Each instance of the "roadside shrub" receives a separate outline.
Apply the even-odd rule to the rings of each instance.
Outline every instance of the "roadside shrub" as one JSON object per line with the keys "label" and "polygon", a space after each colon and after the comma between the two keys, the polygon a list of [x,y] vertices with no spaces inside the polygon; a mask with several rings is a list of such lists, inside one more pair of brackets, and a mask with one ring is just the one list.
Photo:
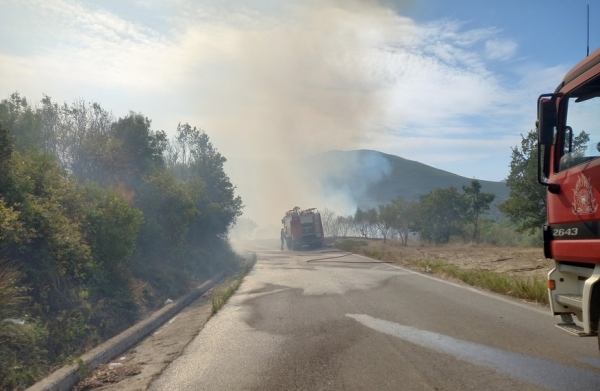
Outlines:
{"label": "roadside shrub", "polygon": [[48,333],[46,329],[37,322],[27,322],[23,324],[16,324],[3,319],[0,323],[0,352],[2,359],[0,362],[0,389],[7,390],[14,390],[25,389],[26,387],[42,377],[47,373],[48,363],[46,359],[47,353],[45,348],[48,337]]}
{"label": "roadside shrub", "polygon": [[532,234],[528,232],[520,233],[516,231],[516,225],[507,220],[499,222],[484,221],[482,224],[481,233],[481,242],[495,246],[502,247],[515,247],[519,246],[524,247],[541,247],[543,243],[541,236],[541,229],[537,234]]}
{"label": "roadside shrub", "polygon": [[537,233],[533,234],[526,234],[523,238],[519,244],[520,246],[525,247],[539,247],[539,248],[543,247],[543,240],[541,232],[541,228]]}
{"label": "roadside shrub", "polygon": [[[16,92],[7,100],[0,101],[0,254],[11,260],[19,272],[10,271],[4,279],[0,269],[0,389],[24,389],[45,374],[135,323],[147,311],[154,309],[167,298],[175,298],[200,281],[223,269],[234,271],[240,263],[226,241],[229,228],[241,214],[242,203],[224,170],[225,157],[218,153],[205,133],[187,125],[179,126],[177,140],[169,141],[165,132],[151,130],[151,120],[136,112],[116,120],[96,103],[89,104],[82,100],[70,105],[58,105],[45,96],[40,106],[33,106]],[[28,301],[15,305],[19,292],[27,296]]]}
{"label": "roadside shrub", "polygon": [[482,242],[491,245],[501,247],[513,247],[518,246],[523,239],[524,235],[515,231],[515,227],[508,221],[500,222],[496,222],[484,221],[482,225],[480,237]]}
{"label": "roadside shrub", "polygon": [[48,335],[44,328],[24,317],[21,311],[26,298],[24,289],[17,285],[22,274],[14,267],[6,262],[0,262],[0,358],[0,389],[18,389],[23,388],[41,375],[45,367],[44,359],[46,352],[44,348]]}

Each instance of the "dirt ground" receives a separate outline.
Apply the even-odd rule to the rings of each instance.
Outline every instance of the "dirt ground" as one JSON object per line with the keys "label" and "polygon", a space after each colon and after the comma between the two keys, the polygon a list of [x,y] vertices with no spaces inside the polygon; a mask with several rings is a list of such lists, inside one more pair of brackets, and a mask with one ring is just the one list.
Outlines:
{"label": "dirt ground", "polygon": [[365,248],[372,251],[385,251],[396,262],[410,267],[410,260],[427,259],[444,261],[465,269],[479,269],[499,273],[503,273],[525,277],[534,276],[545,279],[548,273],[554,266],[554,261],[544,257],[543,248],[517,247],[496,247],[478,244],[479,245],[463,244],[431,245],[419,242],[408,242],[408,246],[402,246],[399,241],[386,240],[386,244],[380,239],[354,239],[366,244]]}

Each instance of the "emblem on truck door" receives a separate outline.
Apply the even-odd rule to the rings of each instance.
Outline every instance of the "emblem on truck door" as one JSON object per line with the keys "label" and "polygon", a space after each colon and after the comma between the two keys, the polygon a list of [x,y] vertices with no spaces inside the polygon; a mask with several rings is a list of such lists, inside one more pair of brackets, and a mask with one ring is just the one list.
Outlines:
{"label": "emblem on truck door", "polygon": [[573,190],[574,194],[574,199],[572,209],[573,213],[576,215],[592,214],[596,212],[598,205],[596,205],[596,201],[593,195],[593,189],[591,185],[590,180],[581,173]]}

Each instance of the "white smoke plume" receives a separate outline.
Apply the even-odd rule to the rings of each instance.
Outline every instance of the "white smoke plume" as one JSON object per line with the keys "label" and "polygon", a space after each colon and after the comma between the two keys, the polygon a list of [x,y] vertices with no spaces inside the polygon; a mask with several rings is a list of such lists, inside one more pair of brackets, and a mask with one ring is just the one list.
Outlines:
{"label": "white smoke plume", "polygon": [[384,56],[388,38],[401,36],[404,30],[408,38],[412,23],[376,1],[315,1],[289,7],[283,18],[248,24],[246,29],[236,29],[226,50],[230,58],[222,80],[206,93],[212,97],[207,105],[222,115],[209,116],[206,126],[217,140],[216,144],[230,160],[227,169],[246,205],[245,216],[260,224],[278,224],[285,212],[295,206],[328,208],[340,213],[352,213],[356,206],[353,199],[346,193],[323,188],[320,183],[323,172],[332,175],[332,167],[315,167],[300,159],[329,150],[358,150],[375,133],[381,131],[377,124],[383,123],[390,96],[385,86],[385,78],[388,72],[374,57]]}

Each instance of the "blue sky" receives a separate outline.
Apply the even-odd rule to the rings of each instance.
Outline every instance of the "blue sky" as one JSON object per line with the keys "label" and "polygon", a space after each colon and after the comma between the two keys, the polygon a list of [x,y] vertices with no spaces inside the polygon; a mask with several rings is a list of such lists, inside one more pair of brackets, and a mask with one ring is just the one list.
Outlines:
{"label": "blue sky", "polygon": [[586,54],[586,4],[591,6],[590,50],[600,46],[600,2],[537,0],[522,1],[428,0],[413,1],[373,0],[241,0],[205,1],[179,0],[149,1],[1,0],[0,5],[0,98],[16,91],[36,101],[46,94],[59,102],[81,99],[98,102],[119,117],[132,110],[152,118],[154,128],[172,133],[180,121],[204,128],[220,151],[233,162],[248,159],[290,159],[327,150],[374,149],[412,159],[468,177],[499,181],[507,177],[511,148],[534,126],[536,95],[554,90],[564,74]]}
{"label": "blue sky", "polygon": [[587,0],[531,0],[527,1],[507,0],[499,2],[469,0],[455,1],[431,0],[429,1],[415,1],[412,6],[405,8],[409,15],[419,22],[425,22],[447,18],[464,21],[472,28],[499,28],[502,38],[511,40],[519,45],[520,58],[526,58],[548,64],[555,62],[560,58],[576,61],[586,53],[587,16],[587,5],[590,5],[590,50],[597,48],[600,43],[600,2]]}

